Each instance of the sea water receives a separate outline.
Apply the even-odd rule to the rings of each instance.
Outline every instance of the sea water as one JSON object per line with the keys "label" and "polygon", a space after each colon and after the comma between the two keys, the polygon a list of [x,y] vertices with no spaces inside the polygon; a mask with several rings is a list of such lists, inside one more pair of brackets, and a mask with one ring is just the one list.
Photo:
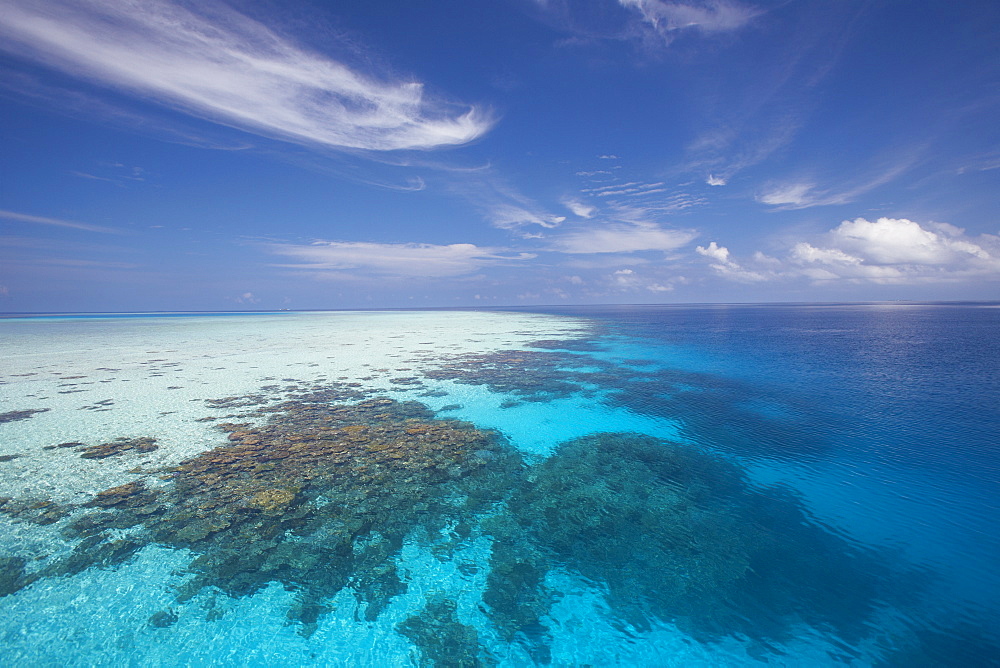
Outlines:
{"label": "sea water", "polygon": [[893,304],[573,307],[498,311],[412,311],[234,314],[159,314],[11,317],[0,321],[0,661],[5,665],[708,665],[997,665],[1000,654],[1000,534],[995,530],[1000,496],[1000,310],[996,304]]}

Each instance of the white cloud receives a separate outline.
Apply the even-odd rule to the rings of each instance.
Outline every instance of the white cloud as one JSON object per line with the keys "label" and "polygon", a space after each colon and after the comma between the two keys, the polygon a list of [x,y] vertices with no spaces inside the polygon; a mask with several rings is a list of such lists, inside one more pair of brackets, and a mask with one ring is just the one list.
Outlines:
{"label": "white cloud", "polygon": [[727,178],[720,176],[716,176],[710,173],[706,179],[706,184],[710,186],[725,186],[727,183]]}
{"label": "white cloud", "polygon": [[911,168],[917,162],[921,152],[919,148],[906,151],[901,151],[901,155],[883,165],[879,171],[870,171],[861,178],[857,178],[836,187],[818,188],[814,182],[803,180],[768,184],[763,193],[757,196],[757,201],[786,210],[800,209],[817,206],[845,204],[853,201],[858,197],[880,186],[890,182]]}
{"label": "white cloud", "polygon": [[696,252],[700,254],[711,258],[719,262],[729,262],[729,252],[727,248],[718,246],[716,241],[712,241],[708,247],[696,246]]}
{"label": "white cloud", "polygon": [[661,280],[643,275],[632,269],[619,269],[607,277],[607,286],[613,292],[629,292],[646,291],[656,293],[671,292],[674,288],[674,283],[684,283],[683,277],[677,277]]}
{"label": "white cloud", "polygon": [[221,5],[200,3],[184,6],[165,0],[150,0],[140,3],[127,0],[6,0],[0,28],[0,48],[104,86],[124,90],[174,109],[254,133],[316,146],[368,150],[425,149],[466,143],[482,135],[492,124],[489,114],[475,107],[458,108],[427,98],[420,82],[379,80],[289,41],[264,25]]}
{"label": "white cloud", "polygon": [[873,222],[863,218],[846,221],[813,240],[795,242],[784,258],[771,257],[757,251],[749,269],[733,259],[727,249],[713,242],[706,247],[698,246],[696,252],[713,260],[712,268],[721,275],[734,280],[745,281],[804,278],[819,282],[842,281],[890,284],[911,284],[981,279],[1000,280],[1000,237],[985,234],[971,239],[961,228],[941,223],[919,224],[910,220],[885,217]]}
{"label": "white cloud", "polygon": [[687,3],[662,0],[618,0],[621,5],[639,12],[643,20],[665,39],[670,39],[672,32],[688,29],[695,29],[706,33],[731,31],[741,28],[759,13],[752,8],[733,2],[722,0],[692,0]]}
{"label": "white cloud", "polygon": [[793,247],[791,256],[794,260],[807,263],[818,263],[834,265],[861,265],[862,259],[848,254],[841,250],[835,248],[829,249],[817,248],[806,242],[800,242]]}
{"label": "white cloud", "polygon": [[293,258],[299,263],[282,266],[321,276],[332,276],[340,278],[391,277],[414,278],[437,278],[458,276],[473,273],[488,265],[534,258],[530,253],[506,253],[501,249],[464,244],[439,245],[419,243],[381,243],[359,242],[317,241],[310,244],[269,244],[265,247],[272,253]]}
{"label": "white cloud", "polygon": [[724,277],[742,282],[758,282],[768,280],[773,277],[766,273],[746,269],[742,265],[731,259],[728,247],[720,246],[713,240],[707,247],[697,246],[695,250],[699,254],[709,258],[714,261],[711,268]]}
{"label": "white cloud", "polygon": [[758,264],[765,266],[780,266],[782,263],[780,259],[766,255],[760,251],[755,251],[753,257],[753,261]]}
{"label": "white cloud", "polygon": [[553,228],[558,226],[567,219],[562,216],[555,216],[539,211],[532,211],[522,206],[506,203],[496,203],[491,208],[488,214],[493,225],[502,229],[516,229],[528,225],[538,225],[545,228]]}
{"label": "white cloud", "polygon": [[817,201],[813,191],[815,186],[811,183],[787,183],[769,186],[765,192],[758,196],[757,200],[765,204],[777,206],[784,206],[788,205],[792,208],[798,208],[812,205]]}
{"label": "white cloud", "polygon": [[584,218],[591,218],[597,210],[594,206],[583,203],[577,200],[567,199],[562,202],[574,215]]}
{"label": "white cloud", "polygon": [[232,299],[237,303],[242,304],[255,304],[260,303],[261,299],[257,297],[251,292],[247,291],[238,296]]}
{"label": "white cloud", "polygon": [[852,249],[863,254],[868,260],[882,264],[921,264],[926,265],[945,264],[962,260],[966,255],[985,260],[990,258],[989,253],[979,246],[963,238],[963,230],[949,225],[936,225],[937,230],[927,229],[912,221],[905,219],[881,218],[874,222],[859,218],[853,221],[845,221],[831,232],[831,241],[840,247]]}
{"label": "white cloud", "polygon": [[685,245],[695,238],[696,234],[690,230],[666,229],[652,223],[615,223],[574,230],[550,238],[551,248],[559,252],[575,254],[622,253],[644,251],[672,251]]}
{"label": "white cloud", "polygon": [[655,193],[666,192],[663,182],[652,183],[626,184],[629,188],[624,186],[616,188],[612,187],[607,187],[603,189],[595,189],[595,196],[600,197],[618,196],[637,197]]}
{"label": "white cloud", "polygon": [[982,235],[976,239],[968,238],[962,229],[948,224],[934,223],[919,224],[907,219],[880,218],[873,222],[859,217],[852,221],[844,221],[825,235],[819,246],[802,241],[792,248],[791,260],[804,266],[820,266],[836,278],[859,278],[885,282],[922,282],[979,277],[1000,278],[1000,238],[990,235]]}
{"label": "white cloud", "polygon": [[4,210],[0,210],[0,219],[5,219],[17,221],[82,230],[85,231],[103,233],[120,233],[116,229],[77,222],[69,220],[30,215]]}

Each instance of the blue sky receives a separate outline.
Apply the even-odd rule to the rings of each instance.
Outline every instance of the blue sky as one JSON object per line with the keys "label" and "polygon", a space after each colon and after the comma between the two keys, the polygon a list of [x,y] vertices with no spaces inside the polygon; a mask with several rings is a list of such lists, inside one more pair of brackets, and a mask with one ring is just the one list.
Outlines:
{"label": "blue sky", "polygon": [[1000,299],[1000,3],[919,1],[485,0],[478,2],[177,2],[165,0],[0,0],[0,311],[288,309],[610,303]]}

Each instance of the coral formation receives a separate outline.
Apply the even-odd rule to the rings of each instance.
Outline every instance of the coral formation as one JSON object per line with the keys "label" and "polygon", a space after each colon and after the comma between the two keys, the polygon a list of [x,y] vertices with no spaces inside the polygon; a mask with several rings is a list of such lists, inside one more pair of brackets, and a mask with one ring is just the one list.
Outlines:
{"label": "coral formation", "polygon": [[159,449],[155,438],[147,437],[130,438],[122,437],[109,442],[80,448],[80,457],[87,459],[100,459],[130,453],[147,453]]}
{"label": "coral formation", "polygon": [[397,625],[397,630],[412,641],[422,651],[418,665],[423,666],[446,666],[458,668],[477,668],[496,665],[496,661],[486,653],[479,643],[476,628],[459,622],[456,602],[441,595],[435,595],[419,613],[408,618]]}
{"label": "coral formation", "polygon": [[553,596],[545,584],[545,573],[555,568],[567,569],[605,587],[608,604],[624,620],[637,629],[649,628],[651,618],[672,622],[703,641],[733,634],[763,640],[785,637],[791,625],[800,621],[834,628],[846,637],[861,633],[874,603],[876,566],[841,542],[812,525],[796,499],[775,489],[765,493],[751,489],[735,466],[693,448],[635,434],[598,434],[563,443],[551,457],[535,466],[509,503],[510,515],[492,520],[489,528],[496,539],[485,602],[490,606],[493,622],[511,638],[518,633],[545,641],[545,618]]}
{"label": "coral formation", "polygon": [[[458,526],[468,535],[479,514],[503,497],[520,461],[515,451],[496,435],[457,421],[436,419],[422,404],[373,398],[354,404],[328,404],[329,392],[317,392],[260,411],[269,418],[261,427],[225,423],[231,443],[183,462],[162,476],[166,480],[152,487],[141,479],[100,492],[84,506],[90,511],[74,517],[66,529],[66,535],[83,539],[69,557],[27,576],[21,563],[10,562],[2,574],[7,594],[41,576],[77,572],[90,563],[115,563],[149,543],[192,549],[196,556],[190,567],[195,576],[178,593],[178,601],[185,601],[208,586],[234,596],[249,595],[275,581],[296,592],[296,601],[288,616],[307,636],[327,609],[327,601],[345,586],[353,590],[365,618],[375,619],[391,598],[407,590],[395,562],[405,538],[419,533],[434,537],[446,526]],[[128,539],[121,539],[119,529],[131,528]],[[19,519],[32,519],[21,509]]]}
{"label": "coral formation", "polygon": [[49,411],[49,408],[40,408],[36,409],[32,409],[18,410],[0,413],[0,424],[15,421],[27,419],[38,413]]}
{"label": "coral formation", "polygon": [[542,402],[579,393],[589,397],[594,392],[583,383],[593,384],[614,380],[611,368],[600,366],[598,371],[592,370],[599,365],[588,358],[569,353],[515,350],[457,356],[435,368],[423,372],[427,378],[438,380],[451,380],[461,384],[485,385],[495,392],[514,395],[520,401]]}
{"label": "coral formation", "polygon": [[[207,589],[233,597],[250,595],[276,582],[295,594],[286,618],[308,637],[340,591],[346,589],[358,600],[358,618],[375,621],[393,598],[409,590],[405,575],[397,566],[405,541],[422,541],[438,558],[449,559],[455,548],[486,536],[493,540],[481,606],[500,638],[523,645],[536,663],[548,663],[554,622],[548,615],[558,594],[550,578],[555,572],[575,574],[601,591],[623,628],[647,629],[657,620],[668,622],[705,641],[734,636],[767,642],[785,637],[798,622],[824,627],[847,639],[861,635],[876,599],[879,565],[813,524],[796,498],[783,491],[751,487],[736,465],[695,448],[635,434],[597,434],[560,444],[549,458],[528,465],[499,435],[456,420],[439,419],[421,403],[375,398],[352,386],[313,387],[280,404],[262,400],[262,395],[222,398],[209,406],[247,408],[250,421],[219,423],[230,443],[191,458],[158,474],[104,490],[80,507],[60,506],[43,501],[0,499],[0,511],[22,521],[61,524],[65,536],[77,542],[69,554],[35,565],[18,556],[0,559],[0,597],[42,578],[120,563],[149,543],[191,550],[190,577],[176,593],[179,605]],[[442,594],[430,596],[424,608],[395,627],[418,648],[420,665],[492,665],[475,628],[460,622],[455,601]],[[460,364],[445,375],[504,385],[531,400],[580,387],[576,382],[558,380],[566,363],[563,354],[519,352],[494,355],[480,376],[468,378]],[[105,456],[155,447],[155,438],[119,439],[91,448],[75,442],[56,445]],[[550,376],[537,387],[517,370],[523,364],[548,367]],[[172,608],[149,617],[149,626],[167,629],[179,618]],[[215,605],[206,613],[214,620],[225,611]]]}

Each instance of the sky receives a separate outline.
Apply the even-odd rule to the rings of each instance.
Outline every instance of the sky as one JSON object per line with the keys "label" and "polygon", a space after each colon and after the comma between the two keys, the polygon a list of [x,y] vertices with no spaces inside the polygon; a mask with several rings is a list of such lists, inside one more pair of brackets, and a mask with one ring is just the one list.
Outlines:
{"label": "sky", "polygon": [[321,309],[624,303],[1000,300],[1000,4],[994,0],[687,0],[269,1],[83,0],[0,0],[0,312]]}

